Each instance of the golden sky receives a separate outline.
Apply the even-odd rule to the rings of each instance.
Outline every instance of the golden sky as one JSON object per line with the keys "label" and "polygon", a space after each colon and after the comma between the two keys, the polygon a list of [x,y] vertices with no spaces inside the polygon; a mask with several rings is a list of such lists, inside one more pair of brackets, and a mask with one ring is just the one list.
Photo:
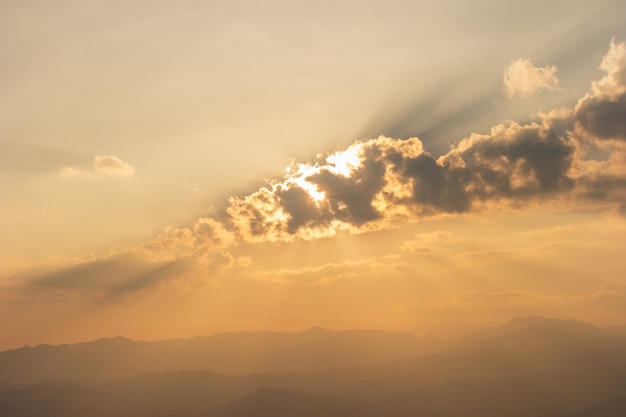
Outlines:
{"label": "golden sky", "polygon": [[626,30],[623,26],[626,5],[619,1],[530,2],[523,10],[499,1],[387,2],[266,2],[66,1],[7,1],[0,6],[0,260],[0,350],[28,344],[73,342],[117,335],[138,339],[172,338],[234,330],[297,330],[316,325],[332,328],[379,328],[450,337],[526,314],[585,320],[602,325],[623,324],[626,316],[626,221]]}

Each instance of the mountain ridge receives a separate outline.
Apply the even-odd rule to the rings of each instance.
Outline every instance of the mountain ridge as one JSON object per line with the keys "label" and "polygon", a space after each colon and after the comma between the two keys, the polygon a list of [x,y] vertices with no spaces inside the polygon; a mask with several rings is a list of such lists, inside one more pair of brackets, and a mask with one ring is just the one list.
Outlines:
{"label": "mountain ridge", "polygon": [[[308,371],[226,374],[206,369],[177,369],[163,370],[161,365],[150,369],[156,371],[103,381],[66,382],[67,373],[55,374],[54,366],[65,363],[59,359],[72,350],[70,346],[43,349],[62,356],[44,356],[45,362],[28,360],[20,365],[33,367],[48,366],[49,375],[57,377],[30,382],[0,381],[0,414],[4,417],[81,417],[88,414],[94,417],[122,416],[127,417],[252,417],[294,415],[304,415],[317,404],[325,410],[318,415],[344,417],[364,415],[373,410],[388,417],[431,415],[439,417],[506,417],[579,416],[571,413],[610,409],[621,402],[611,402],[626,391],[626,334],[580,322],[539,318],[522,318],[454,340],[431,353],[417,354],[412,349],[408,358],[378,361],[381,357],[369,354],[385,344],[371,339],[372,335],[389,337],[386,342],[401,343],[413,339],[381,332],[355,334],[315,329],[304,335],[300,333],[274,338],[271,333],[251,333],[244,335],[226,335],[224,340],[236,340],[244,345],[228,345],[237,359],[250,352],[263,353],[257,358],[284,369],[280,360],[304,361]],[[122,350],[106,356],[90,356],[88,344],[79,346],[79,355],[68,356],[86,372],[93,369],[93,363],[113,368],[127,365],[139,357]],[[155,347],[151,342],[134,342],[122,339],[104,339],[99,344],[114,346]],[[147,362],[166,359],[168,354],[176,356],[181,353],[166,343],[163,357],[144,350],[139,351]],[[351,366],[359,348],[371,352],[355,361],[372,360],[365,365]],[[0,353],[0,375],[10,375],[6,366],[11,364]],[[277,349],[263,350],[274,342],[291,341]],[[191,339],[192,348],[203,348],[203,339]],[[22,360],[33,359],[31,350],[24,350]],[[262,340],[266,346],[249,345],[251,340]]]}
{"label": "mountain ridge", "polygon": [[106,338],[69,345],[41,345],[21,348],[0,352],[0,382],[33,382],[47,380],[101,381],[171,369],[210,369],[220,373],[241,374],[275,372],[292,372],[346,368],[373,362],[410,357],[433,350],[437,342],[430,339],[426,341],[408,333],[390,332],[379,330],[357,330],[337,331],[314,328],[295,333],[285,332],[230,332],[207,336],[149,342],[145,341],[133,341],[124,337]]}

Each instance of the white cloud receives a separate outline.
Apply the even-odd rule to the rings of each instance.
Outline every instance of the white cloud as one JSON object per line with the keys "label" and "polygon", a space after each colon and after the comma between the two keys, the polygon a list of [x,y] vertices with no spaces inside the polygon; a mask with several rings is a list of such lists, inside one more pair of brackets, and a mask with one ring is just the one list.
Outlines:
{"label": "white cloud", "polygon": [[65,177],[89,176],[96,175],[101,175],[127,177],[132,176],[136,170],[129,164],[114,156],[105,156],[95,155],[92,167],[87,169],[75,167],[63,167],[58,171],[58,175]]}
{"label": "white cloud", "polygon": [[607,97],[617,101],[619,96],[626,93],[626,43],[616,43],[614,38],[610,43],[609,52],[605,55],[599,68],[607,73],[605,77],[593,83],[593,91],[595,96],[602,97]]}
{"label": "white cloud", "polygon": [[503,88],[507,97],[524,96],[544,90],[549,90],[551,91],[560,90],[559,81],[556,75],[558,68],[554,65],[547,65],[544,67],[535,67],[530,59],[520,58],[510,63],[504,70],[504,83]]}
{"label": "white cloud", "polygon": [[102,173],[107,175],[120,176],[132,176],[134,173],[134,168],[120,159],[114,156],[104,156],[96,155],[94,159],[93,165],[95,172]]}

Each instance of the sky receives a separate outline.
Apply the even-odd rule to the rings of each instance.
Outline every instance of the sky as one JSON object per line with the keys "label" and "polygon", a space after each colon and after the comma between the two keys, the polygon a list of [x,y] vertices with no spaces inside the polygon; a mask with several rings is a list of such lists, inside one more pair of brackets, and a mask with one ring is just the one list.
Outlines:
{"label": "sky", "polygon": [[0,350],[43,343],[72,343],[111,335],[151,340],[238,330],[300,330],[317,324],[331,329],[376,328],[451,337],[527,314],[579,319],[602,325],[625,324],[626,308],[626,115],[626,1],[528,1],[523,5],[499,1],[314,1],[68,1],[5,1],[0,4],[0,312]]}

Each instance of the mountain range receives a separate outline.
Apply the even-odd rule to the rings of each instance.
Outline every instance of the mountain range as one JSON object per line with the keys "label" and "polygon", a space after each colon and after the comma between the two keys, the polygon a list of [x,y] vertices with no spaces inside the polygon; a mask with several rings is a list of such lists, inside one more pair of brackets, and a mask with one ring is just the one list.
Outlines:
{"label": "mountain range", "polygon": [[409,334],[369,330],[335,331],[313,328],[297,333],[275,332],[224,333],[213,336],[152,342],[140,342],[121,338],[105,339],[71,345],[25,347],[0,353],[0,417],[77,417],[86,415],[98,417],[220,417],[343,416],[534,417],[574,417],[626,415],[626,333],[622,327],[603,328],[577,321],[534,317],[515,318],[501,327],[490,328],[456,339],[419,338]]}

